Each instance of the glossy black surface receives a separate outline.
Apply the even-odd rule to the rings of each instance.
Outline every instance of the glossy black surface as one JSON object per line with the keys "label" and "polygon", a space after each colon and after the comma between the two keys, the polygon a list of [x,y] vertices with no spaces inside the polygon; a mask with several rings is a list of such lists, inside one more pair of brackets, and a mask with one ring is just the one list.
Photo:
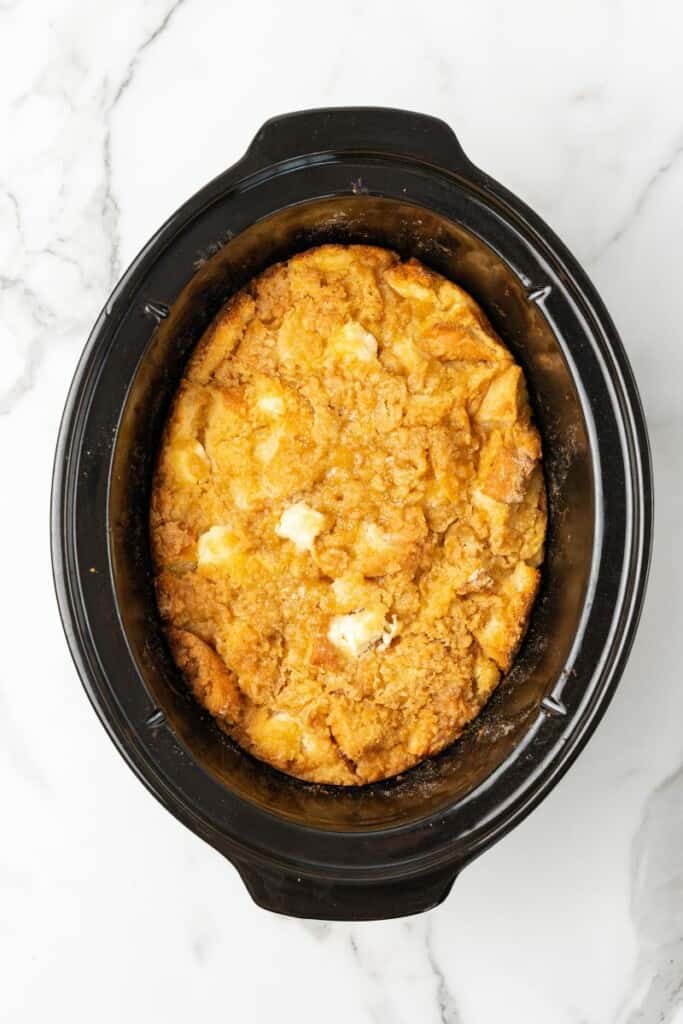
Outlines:
{"label": "glossy black surface", "polygon": [[[447,125],[422,115],[372,108],[303,112],[266,123],[243,159],[186,203],[159,231],[124,276],[94,328],[70,392],[56,454],[52,526],[55,581],[66,634],[82,680],[97,712],[132,768],[171,811],[235,863],[257,903],[297,916],[350,919],[389,917],[426,909],[443,899],[459,869],[530,811],[567,768],[602,715],[625,663],[640,609],[649,559],[652,496],[646,434],[635,386],[615,329],[588,279],[551,231],[523,204],[470,164]],[[474,293],[525,370],[544,445],[550,512],[548,547],[542,590],[516,666],[474,725],[448,750],[394,780],[353,790],[306,785],[270,769],[233,746],[189,697],[165,648],[152,593],[147,533],[147,508],[152,463],[165,413],[191,348],[225,298],[264,266],[322,241],[368,241],[418,257]]]}

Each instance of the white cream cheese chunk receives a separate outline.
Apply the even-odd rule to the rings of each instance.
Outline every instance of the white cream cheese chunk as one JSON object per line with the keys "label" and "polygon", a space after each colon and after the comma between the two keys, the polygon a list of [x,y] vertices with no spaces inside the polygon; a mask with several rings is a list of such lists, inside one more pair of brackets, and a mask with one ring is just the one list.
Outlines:
{"label": "white cream cheese chunk", "polygon": [[278,381],[261,377],[254,383],[254,398],[256,410],[272,420],[285,414],[286,408],[285,397],[282,386]]}
{"label": "white cream cheese chunk", "polygon": [[333,645],[348,654],[357,657],[382,638],[386,627],[385,616],[382,610],[372,610],[368,609],[348,614],[335,616],[331,621],[328,632],[328,638]]}
{"label": "white cream cheese chunk", "polygon": [[343,360],[355,360],[360,362],[369,363],[376,359],[378,348],[377,341],[373,334],[367,331],[357,321],[349,321],[333,335],[328,344],[328,353],[335,358]]}
{"label": "white cream cheese chunk", "polygon": [[180,443],[176,443],[171,449],[171,458],[174,471],[178,480],[183,483],[193,485],[204,479],[210,473],[210,461],[202,444],[197,439],[188,439]]}
{"label": "white cream cheese chunk", "polygon": [[198,566],[229,566],[242,551],[243,547],[239,535],[230,527],[222,525],[215,525],[201,535],[198,540],[197,551],[197,558]]}
{"label": "white cream cheese chunk", "polygon": [[268,464],[273,460],[278,451],[283,434],[283,430],[280,426],[276,426],[268,432],[266,436],[255,445],[254,449],[254,453],[261,463]]}
{"label": "white cream cheese chunk", "polygon": [[302,501],[285,508],[275,529],[275,533],[280,537],[291,541],[300,550],[311,550],[316,537],[322,532],[326,524],[325,516]]}
{"label": "white cream cheese chunk", "polygon": [[273,392],[269,393],[265,392],[258,397],[257,404],[259,410],[269,416],[274,418],[283,415],[285,408],[285,404],[282,396]]}

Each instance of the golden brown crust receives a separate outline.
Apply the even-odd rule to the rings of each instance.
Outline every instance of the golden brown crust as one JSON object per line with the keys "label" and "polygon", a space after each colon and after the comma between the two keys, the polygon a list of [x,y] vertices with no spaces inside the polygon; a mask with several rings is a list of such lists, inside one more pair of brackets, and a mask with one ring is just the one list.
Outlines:
{"label": "golden brown crust", "polygon": [[538,584],[546,524],[540,441],[531,419],[523,375],[471,296],[414,260],[402,263],[393,252],[366,246],[322,246],[269,269],[226,304],[195,350],[168,420],[154,481],[150,522],[158,601],[174,656],[196,697],[240,744],[260,758],[304,779],[349,786],[394,775],[448,745],[478,712],[509,668],[525,628]]}
{"label": "golden brown crust", "polygon": [[242,707],[242,696],[234,673],[228,669],[223,661],[208,644],[189,631],[178,629],[169,629],[167,633],[174,659],[189,683],[195,697],[201,703],[214,715],[231,724],[236,724],[240,719]]}

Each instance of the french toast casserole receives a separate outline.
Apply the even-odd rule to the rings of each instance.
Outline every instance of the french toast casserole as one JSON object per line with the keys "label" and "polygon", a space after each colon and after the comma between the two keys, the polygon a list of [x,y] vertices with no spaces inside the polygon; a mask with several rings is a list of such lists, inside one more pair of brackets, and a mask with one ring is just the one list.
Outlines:
{"label": "french toast casserole", "polygon": [[189,361],[166,424],[153,483],[150,528],[157,598],[171,652],[195,697],[242,748],[286,773],[314,782],[356,786],[395,775],[446,747],[480,711],[510,666],[525,630],[537,590],[546,529],[546,503],[539,434],[532,420],[524,375],[474,300],[458,286],[413,259],[403,262],[394,252],[370,246],[324,244],[268,269],[230,299],[203,336]]}

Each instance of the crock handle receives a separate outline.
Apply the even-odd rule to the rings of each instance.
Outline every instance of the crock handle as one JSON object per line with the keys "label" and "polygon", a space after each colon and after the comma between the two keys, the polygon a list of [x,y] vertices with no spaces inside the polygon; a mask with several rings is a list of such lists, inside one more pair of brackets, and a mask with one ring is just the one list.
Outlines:
{"label": "crock handle", "polygon": [[257,133],[243,160],[251,169],[258,169],[288,160],[329,152],[341,153],[346,151],[386,153],[408,157],[457,171],[468,172],[473,169],[451,128],[443,121],[428,115],[398,109],[374,107],[351,107],[347,108],[322,108],[285,114],[268,120]]}
{"label": "crock handle", "polygon": [[236,866],[253,900],[264,909],[292,917],[322,920],[350,921],[381,920],[406,916],[426,911],[440,904],[448,894],[457,876],[453,868],[431,875],[408,880],[358,883],[333,881],[329,882],[249,864]]}

